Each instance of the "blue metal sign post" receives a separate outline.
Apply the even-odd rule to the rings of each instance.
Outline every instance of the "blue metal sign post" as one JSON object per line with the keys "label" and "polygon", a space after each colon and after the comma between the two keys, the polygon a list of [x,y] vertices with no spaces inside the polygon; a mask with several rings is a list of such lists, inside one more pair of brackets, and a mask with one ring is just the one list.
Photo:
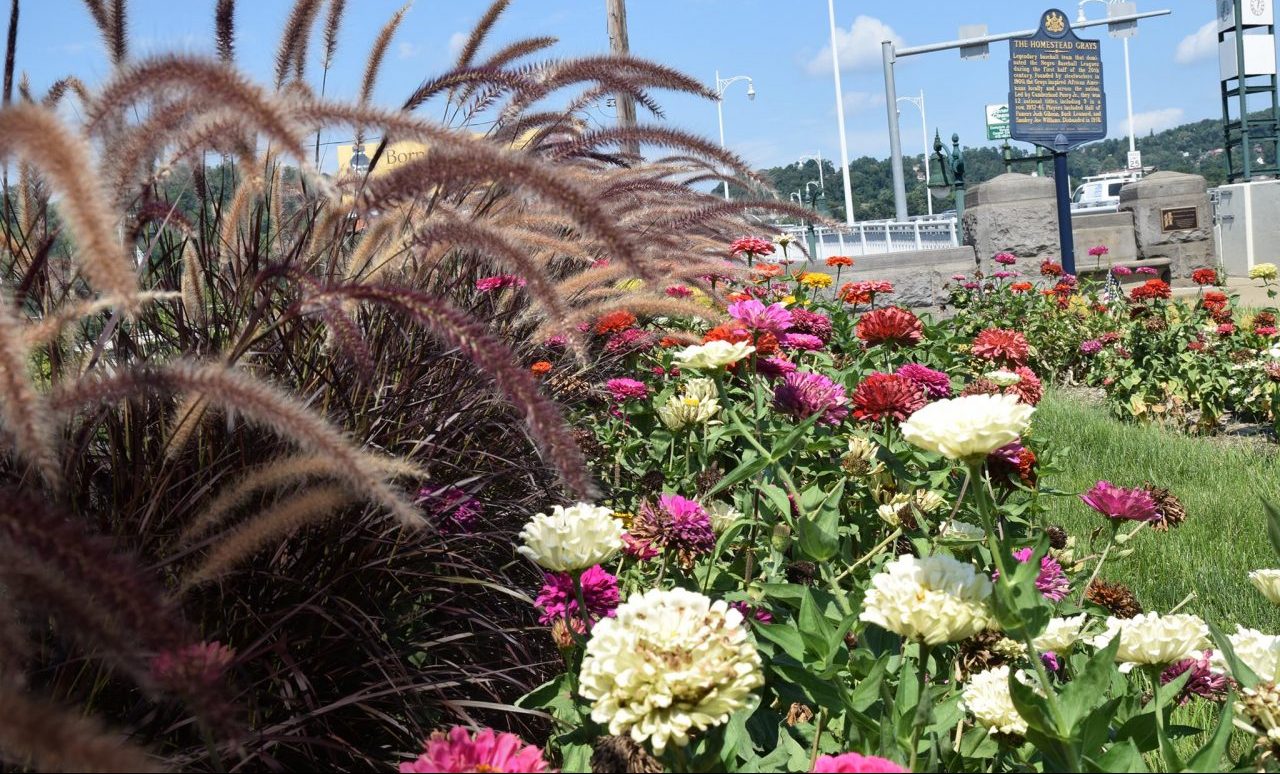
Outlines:
{"label": "blue metal sign post", "polygon": [[1033,35],[1010,39],[1009,88],[1010,135],[1012,139],[1033,143],[1053,152],[1059,234],[1065,272],[1075,274],[1074,243],[1071,226],[1070,201],[1066,159],[1070,149],[1083,143],[1104,138],[1107,134],[1105,97],[1099,41],[1079,39],[1072,30],[1066,13],[1051,8],[1042,14],[1039,27]]}

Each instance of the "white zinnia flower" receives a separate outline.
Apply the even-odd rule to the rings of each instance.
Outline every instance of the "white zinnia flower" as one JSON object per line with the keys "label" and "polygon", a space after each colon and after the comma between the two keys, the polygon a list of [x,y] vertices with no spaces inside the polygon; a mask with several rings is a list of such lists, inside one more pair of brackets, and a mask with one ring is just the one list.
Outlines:
{"label": "white zinnia flower", "polygon": [[1236,713],[1247,718],[1249,731],[1264,737],[1274,745],[1280,745],[1280,688],[1273,684],[1262,684],[1254,688],[1242,689],[1240,701],[1235,704]]}
{"label": "white zinnia flower", "polygon": [[1050,620],[1044,632],[1037,636],[1033,641],[1035,648],[1042,653],[1051,651],[1057,654],[1062,654],[1068,652],[1081,635],[1081,631],[1087,619],[1085,613],[1072,617],[1055,617]]}
{"label": "white zinnia flower", "polygon": [[612,735],[628,734],[637,742],[649,741],[655,753],[660,756],[669,742],[686,746],[690,733],[726,722],[731,714],[758,701],[752,692],[764,683],[761,660],[740,613],[722,600],[714,602],[702,594],[678,588],[670,590],[654,589],[632,596],[616,610],[616,617],[600,620],[591,632],[580,673],[580,692],[593,703],[592,719],[607,726]]}
{"label": "white zinnia flower", "polygon": [[1280,677],[1280,636],[1268,635],[1256,630],[1238,626],[1236,632],[1228,637],[1236,657],[1247,666],[1264,682],[1276,682]]}
{"label": "white zinnia flower", "polygon": [[581,502],[567,508],[554,505],[551,514],[538,513],[525,525],[520,534],[523,545],[517,548],[517,552],[546,569],[555,572],[567,572],[585,570],[608,559],[622,547],[623,524],[614,517],[610,509]]}
{"label": "white zinnia flower", "polygon": [[743,518],[743,514],[733,505],[719,500],[704,503],[704,508],[708,514],[713,531],[718,535],[723,533],[737,520]]}
{"label": "white zinnia flower", "polygon": [[1018,400],[1017,395],[992,395],[980,394],[936,401],[915,412],[901,426],[903,437],[915,446],[939,453],[952,460],[966,460],[984,457],[992,451],[1018,439],[1027,429],[1034,409]]}
{"label": "white zinnia flower", "polygon": [[986,539],[986,533],[983,528],[969,523],[957,520],[949,520],[942,523],[939,528],[939,537],[950,540],[975,541],[982,541]]}
{"label": "white zinnia flower", "polygon": [[726,367],[743,359],[755,352],[755,347],[743,342],[732,343],[719,340],[714,340],[703,344],[686,347],[674,355],[673,361],[678,367],[699,370],[713,370]]}
{"label": "white zinnia flower", "polygon": [[[961,694],[961,708],[973,715],[977,721],[991,733],[999,733],[1023,736],[1028,730],[1027,723],[1018,713],[1013,703],[1008,686],[1010,667],[1005,665],[974,674],[970,677]],[[1019,671],[1018,680],[1026,682],[1025,675]]]}
{"label": "white zinnia flower", "polygon": [[1263,569],[1250,572],[1249,579],[1258,590],[1272,603],[1280,605],[1280,569]]}
{"label": "white zinnia flower", "polygon": [[869,439],[861,436],[851,436],[848,441],[848,450],[849,454],[870,464],[876,461],[878,445]]}
{"label": "white zinnia flower", "polygon": [[984,374],[984,378],[992,382],[1000,387],[1007,387],[1015,385],[1022,381],[1022,377],[1015,372],[1004,370],[994,370]]}
{"label": "white zinnia flower", "polygon": [[986,576],[976,572],[973,566],[943,555],[920,558],[903,554],[872,578],[860,618],[909,639],[933,645],[962,640],[986,628],[992,617],[986,602],[992,592],[991,582]]}
{"label": "white zinnia flower", "polygon": [[669,430],[677,431],[691,426],[710,423],[720,411],[715,384],[712,379],[693,379],[686,383],[681,394],[672,397],[662,406],[657,409],[658,418]]}
{"label": "white zinnia flower", "polygon": [[914,493],[914,498],[916,506],[925,514],[931,514],[943,508],[946,504],[943,494],[934,490],[919,490]]}
{"label": "white zinnia flower", "polygon": [[1099,648],[1107,646],[1115,636],[1120,636],[1120,644],[1115,656],[1116,662],[1127,665],[1165,665],[1187,658],[1199,657],[1209,646],[1207,626],[1199,616],[1182,614],[1161,615],[1156,612],[1125,619],[1107,617],[1105,631],[1092,639],[1090,644]]}

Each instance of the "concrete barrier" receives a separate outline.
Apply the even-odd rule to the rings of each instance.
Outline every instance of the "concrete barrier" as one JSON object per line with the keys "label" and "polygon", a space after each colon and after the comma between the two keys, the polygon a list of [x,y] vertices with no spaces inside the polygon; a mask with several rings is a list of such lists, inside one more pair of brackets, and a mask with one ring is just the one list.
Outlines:
{"label": "concrete barrier", "polygon": [[[1075,214],[1072,218],[1073,235],[1075,247],[1077,269],[1082,271],[1095,270],[1117,263],[1124,263],[1137,260],[1139,256],[1136,241],[1132,211],[1123,211],[1093,214]],[[1088,255],[1088,250],[1097,245],[1104,245],[1110,250],[1102,259]]]}
{"label": "concrete barrier", "polygon": [[[942,286],[951,281],[951,276],[958,273],[971,274],[978,266],[975,252],[971,246],[964,245],[956,248],[907,251],[856,258],[854,266],[841,272],[841,282],[871,280],[887,280],[895,285],[895,293],[884,300],[906,307],[925,307],[936,306],[947,299],[947,293]],[[833,270],[818,261],[805,266],[805,270],[832,274]]]}

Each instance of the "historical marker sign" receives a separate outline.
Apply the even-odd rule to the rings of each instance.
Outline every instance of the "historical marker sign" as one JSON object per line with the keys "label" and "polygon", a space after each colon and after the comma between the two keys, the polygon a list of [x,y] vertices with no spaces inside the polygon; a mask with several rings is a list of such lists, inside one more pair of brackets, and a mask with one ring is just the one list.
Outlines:
{"label": "historical marker sign", "polygon": [[1009,124],[1009,105],[986,105],[986,128],[988,140],[1010,139]]}
{"label": "historical marker sign", "polygon": [[1198,228],[1198,212],[1195,206],[1174,208],[1163,208],[1161,212],[1163,232],[1194,229]]}
{"label": "historical marker sign", "polygon": [[1081,40],[1072,31],[1066,14],[1055,8],[1042,13],[1040,27],[1034,35],[1010,39],[1009,88],[1010,135],[1012,139],[1029,142],[1052,149],[1059,134],[1065,137],[1068,148],[1107,136],[1106,109],[1099,40]]}

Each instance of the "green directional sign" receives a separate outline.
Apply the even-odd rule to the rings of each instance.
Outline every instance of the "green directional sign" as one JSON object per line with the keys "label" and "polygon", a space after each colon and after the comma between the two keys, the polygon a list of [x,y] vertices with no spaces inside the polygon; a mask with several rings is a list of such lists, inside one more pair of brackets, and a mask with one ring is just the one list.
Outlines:
{"label": "green directional sign", "polygon": [[988,140],[1010,139],[1009,116],[1009,108],[1007,104],[986,105],[986,128]]}

